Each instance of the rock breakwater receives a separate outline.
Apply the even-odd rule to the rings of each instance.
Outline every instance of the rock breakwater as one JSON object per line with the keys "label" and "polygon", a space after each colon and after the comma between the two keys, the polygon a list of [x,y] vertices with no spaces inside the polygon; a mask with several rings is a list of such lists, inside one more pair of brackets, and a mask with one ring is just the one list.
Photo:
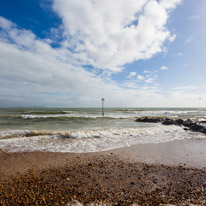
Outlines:
{"label": "rock breakwater", "polygon": [[186,130],[190,130],[196,132],[198,132],[206,134],[206,126],[205,121],[195,121],[195,122],[190,119],[185,120],[181,119],[177,119],[165,118],[155,117],[153,118],[146,117],[142,118],[138,118],[134,121],[138,122],[142,122],[147,123],[145,122],[152,123],[160,123],[164,125],[175,125],[183,127]]}

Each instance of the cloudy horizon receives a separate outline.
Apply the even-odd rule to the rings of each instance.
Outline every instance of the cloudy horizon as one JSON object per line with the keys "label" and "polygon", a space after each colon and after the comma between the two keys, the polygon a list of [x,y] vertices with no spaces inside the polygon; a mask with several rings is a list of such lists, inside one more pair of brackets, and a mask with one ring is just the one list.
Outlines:
{"label": "cloudy horizon", "polygon": [[105,97],[105,107],[206,107],[205,61],[204,61],[206,28],[204,23],[206,3],[202,0],[197,3],[190,0],[133,0],[129,1],[123,0],[88,0],[82,1],[78,0],[26,1],[11,4],[11,0],[2,3],[0,11],[0,94],[1,98],[0,107],[18,107],[22,106],[31,107],[101,107],[101,97]]}

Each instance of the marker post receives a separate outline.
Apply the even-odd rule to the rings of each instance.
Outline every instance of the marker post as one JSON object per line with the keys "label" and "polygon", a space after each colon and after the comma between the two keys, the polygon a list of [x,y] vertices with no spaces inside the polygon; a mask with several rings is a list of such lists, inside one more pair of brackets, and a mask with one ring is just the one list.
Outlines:
{"label": "marker post", "polygon": [[101,99],[102,103],[102,116],[104,116],[104,103],[105,99],[103,98]]}

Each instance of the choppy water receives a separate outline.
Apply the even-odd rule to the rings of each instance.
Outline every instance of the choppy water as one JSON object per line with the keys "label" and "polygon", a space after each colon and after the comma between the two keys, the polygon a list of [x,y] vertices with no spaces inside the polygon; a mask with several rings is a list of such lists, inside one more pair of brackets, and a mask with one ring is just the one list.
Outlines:
{"label": "choppy water", "polygon": [[75,152],[79,153],[86,152],[102,151],[110,149],[128,146],[136,144],[140,144],[157,143],[171,141],[176,139],[195,138],[206,138],[206,134],[194,133],[190,131],[184,131],[181,127],[173,126],[164,126],[160,124],[146,123],[138,123],[134,121],[137,117],[149,116],[158,117],[184,118],[182,119],[206,120],[206,108],[146,108],[105,108],[105,117],[102,117],[101,110],[97,108],[85,109],[73,109],[65,108],[57,109],[23,108],[21,109],[0,109],[0,148],[8,152],[31,151],[71,152]]}

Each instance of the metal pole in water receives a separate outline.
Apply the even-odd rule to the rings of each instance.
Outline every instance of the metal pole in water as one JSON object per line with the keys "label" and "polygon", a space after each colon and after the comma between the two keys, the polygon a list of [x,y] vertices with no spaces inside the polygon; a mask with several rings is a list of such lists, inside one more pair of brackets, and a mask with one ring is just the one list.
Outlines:
{"label": "metal pole in water", "polygon": [[103,98],[101,99],[102,103],[102,116],[104,116],[104,103],[105,99]]}

